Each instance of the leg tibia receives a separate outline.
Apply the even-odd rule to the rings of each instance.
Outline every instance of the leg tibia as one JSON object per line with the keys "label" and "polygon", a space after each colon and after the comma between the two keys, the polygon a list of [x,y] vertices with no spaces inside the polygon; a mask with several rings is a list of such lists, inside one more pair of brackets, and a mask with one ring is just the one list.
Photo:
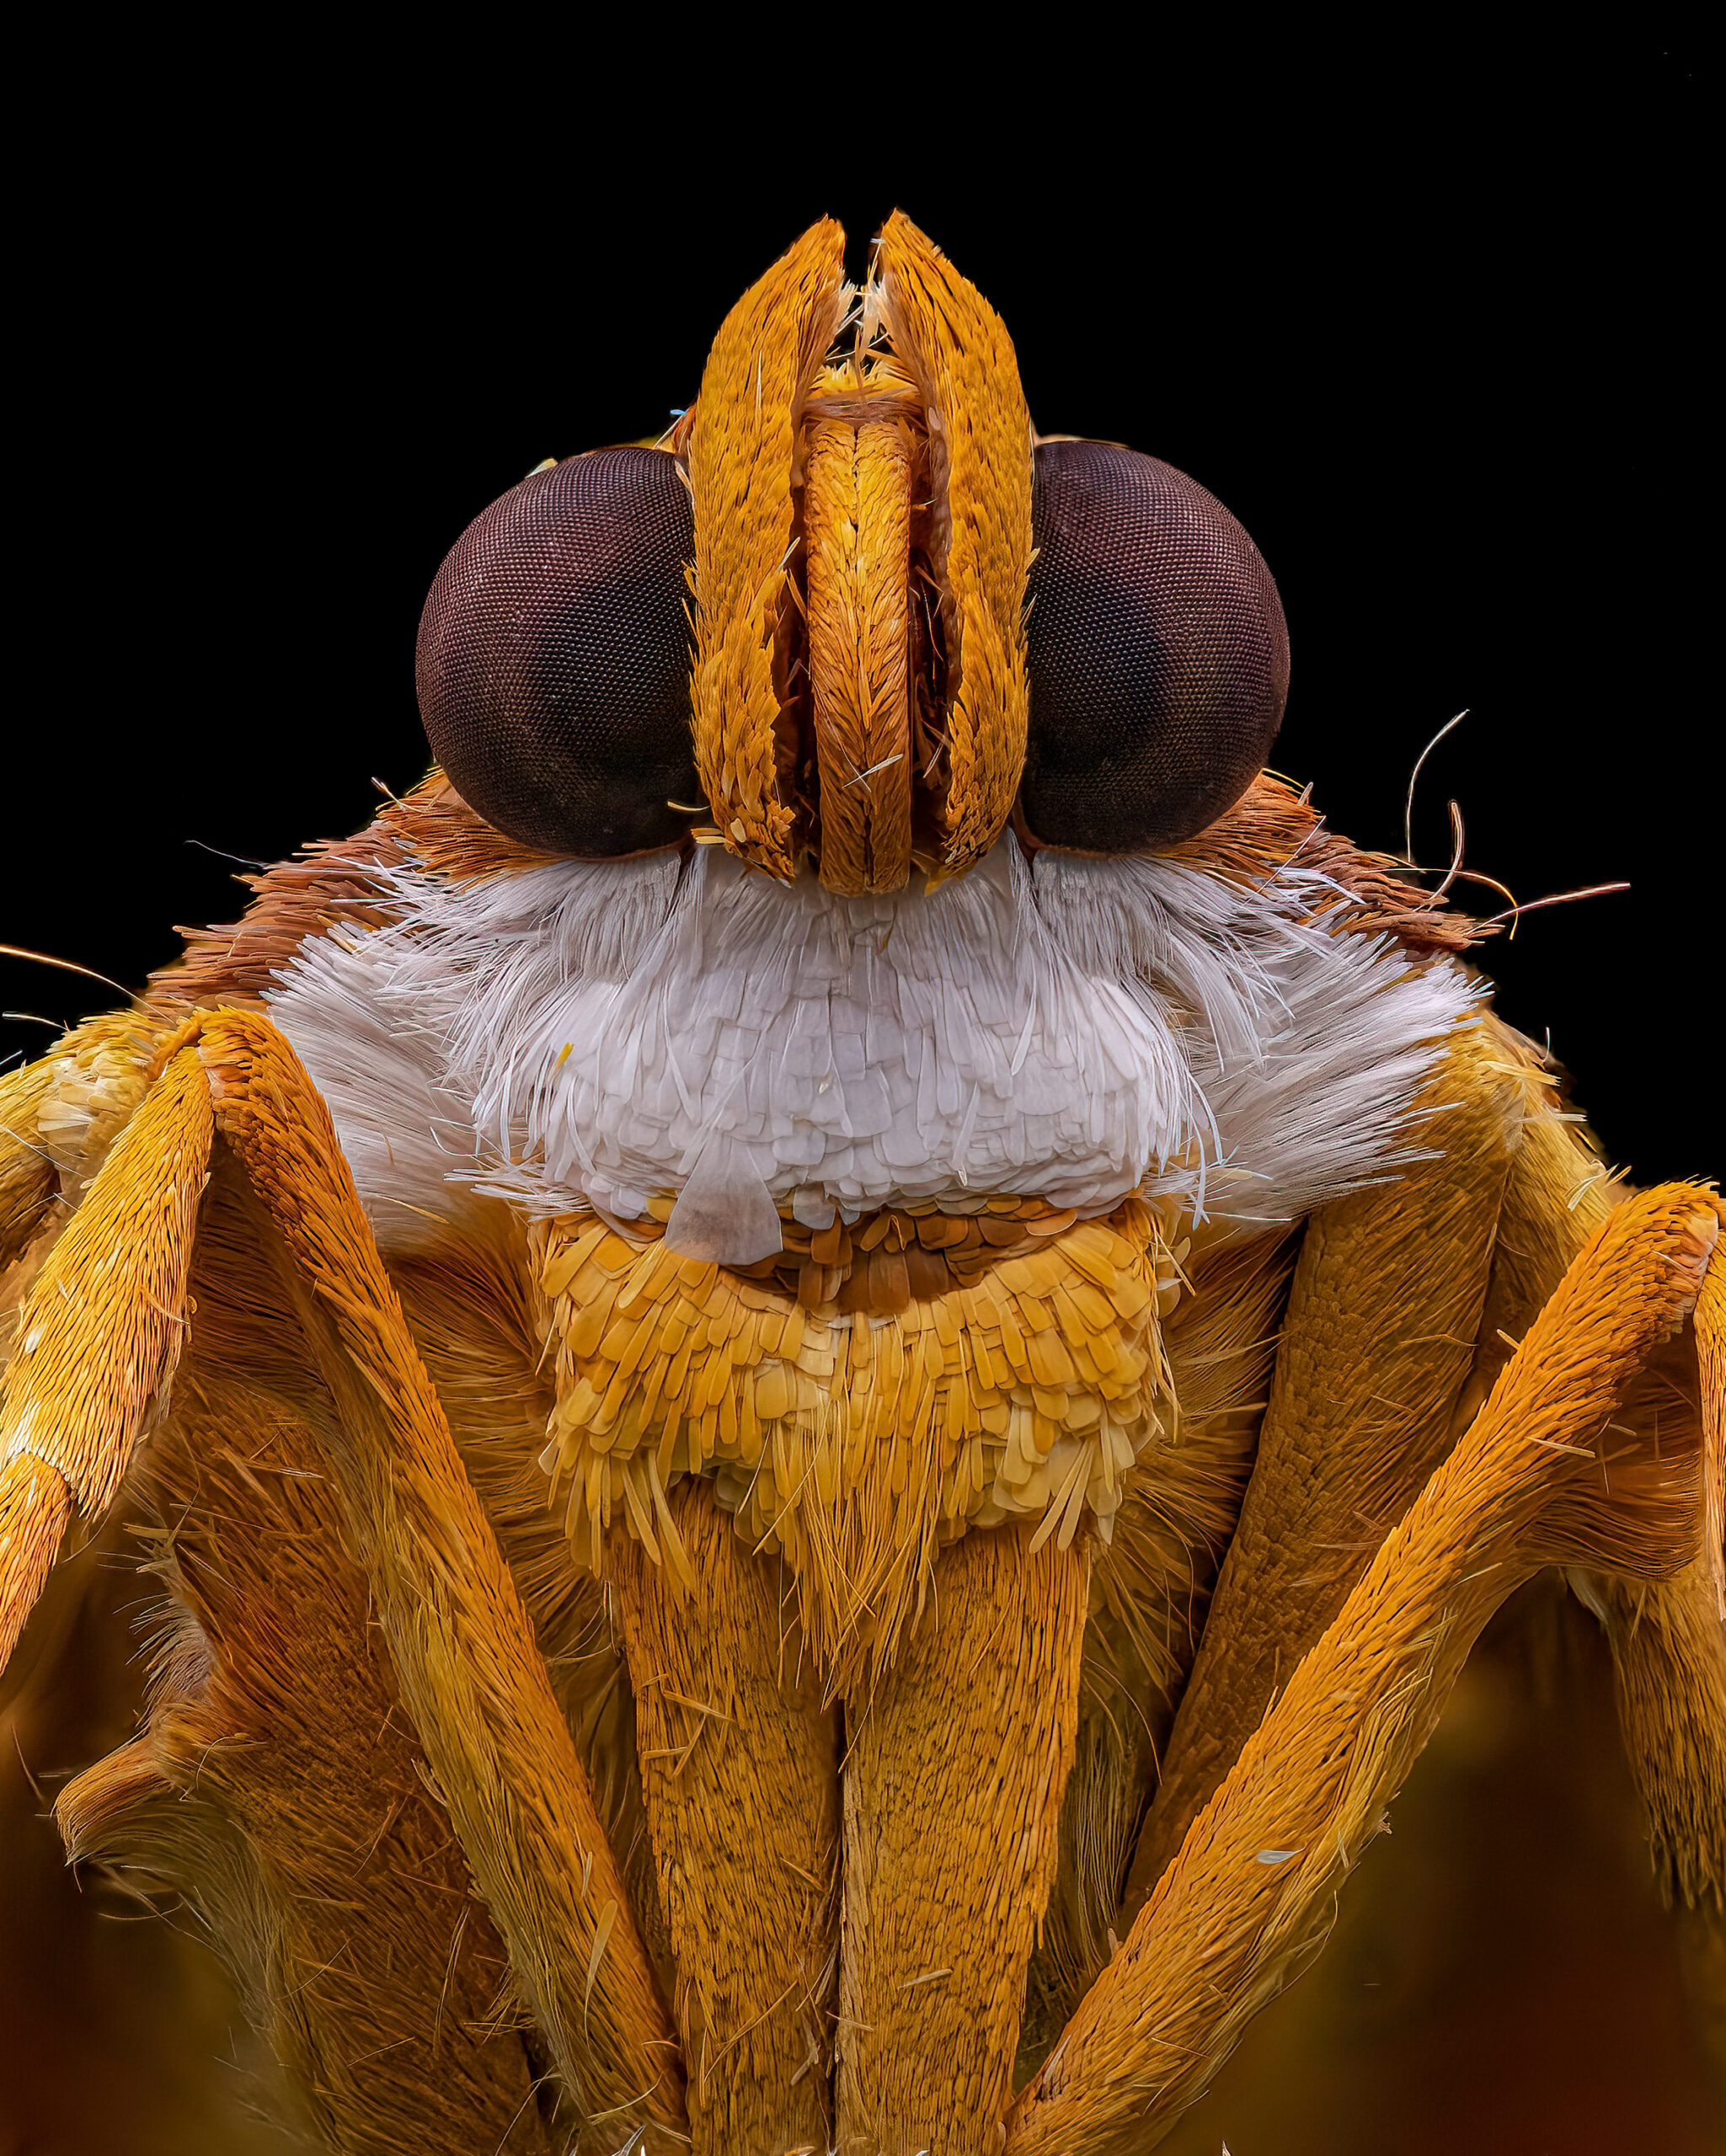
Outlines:
{"label": "leg tibia", "polygon": [[1412,1165],[1393,1187],[1371,1189],[1322,1209],[1307,1224],[1290,1294],[1255,1466],[1166,1753],[1163,1773],[1131,1866],[1121,1921],[1130,1922],[1280,1684],[1339,1609],[1386,1529],[1397,1519],[1449,1446],[1453,1401],[1467,1377],[1486,1292],[1494,1229],[1520,1118],[1517,1096],[1498,1066],[1504,1050],[1487,1027],[1473,1023],[1459,1030],[1429,1089],[1436,1157]]}
{"label": "leg tibia", "polygon": [[683,2127],[682,2063],[587,1780],[553,1692],[529,1619],[457,1451],[436,1392],[414,1346],[322,1101],[284,1039],[263,1019],[224,1011],[204,1018],[199,1049],[211,1072],[219,1124],[255,1195],[258,1230],[334,1410],[322,1449],[347,1531],[361,1554],[409,1711],[484,1902],[508,1949],[510,1968],[567,2089],[583,2115],[624,2132],[649,2131],[652,2148]]}
{"label": "leg tibia", "polygon": [[1590,1242],[1526,1338],[1465,1438],[1431,1477],[1192,1825],[1116,1957],[1093,1985],[1050,2057],[1014,2109],[1013,2156],[1091,2156],[1150,2148],[1209,2080],[1252,2014],[1275,1993],[1298,1955],[1321,1938],[1333,1897],[1421,1748],[1479,1628],[1510,1590],[1543,1564],[1574,1552],[1608,1569],[1670,1576],[1693,1560],[1700,1539],[1703,1462],[1696,1446],[1618,1457],[1608,1478],[1582,1439],[1600,1433],[1626,1384],[1695,1303],[1718,1234],[1713,1200],[1681,1187],[1630,1200]]}
{"label": "leg tibia", "polygon": [[186,1331],[186,1287],[212,1133],[210,1090],[195,1052],[176,1054],[109,1153],[88,1193],[41,1265],[19,1312],[13,1350],[0,1385],[0,1460],[9,1471],[4,1500],[11,1529],[0,1524],[0,1668],[3,1668],[45,1579],[74,1503],[87,1521],[99,1521],[114,1497],[140,1438],[163,1411]]}
{"label": "leg tibia", "polygon": [[178,1413],[152,1466],[163,1528],[152,1540],[155,1563],[178,1607],[153,1645],[157,1678],[145,1734],[70,1784],[56,1809],[72,1858],[104,1860],[146,1891],[178,1893],[200,1917],[297,2096],[315,2143],[364,2156],[395,2156],[408,2143],[434,2156],[548,2148],[502,1945],[473,1886],[398,1696],[387,1650],[368,1615],[366,1581],[343,1549],[339,1517],[309,1427],[281,1396],[253,1393],[221,1369],[200,1369],[194,1348]]}
{"label": "leg tibia", "polygon": [[922,1619],[868,1694],[847,1703],[845,1787],[844,1953],[841,1999],[837,2145],[845,2156],[910,2156],[924,2148],[953,2156],[997,2151],[1023,2006],[1027,1963],[1055,1870],[1061,1800],[1072,1758],[1089,1572],[1087,1556],[1048,1543],[1032,1555],[1029,1530],[1005,1528],[970,1533],[941,1556]]}
{"label": "leg tibia", "polygon": [[644,1798],[677,1967],[676,2014],[687,2068],[689,2122],[695,2148],[707,2156],[775,2156],[788,2148],[829,2146],[828,2077],[836,1972],[839,1815],[836,1711],[823,1707],[819,1679],[782,1592],[780,1567],[744,1550],[706,1480],[693,1479],[670,1494],[669,1513],[696,1584],[682,1592],[666,1549],[659,1565],[628,1532],[613,1534],[614,1598],[633,1681]]}
{"label": "leg tibia", "polygon": [[28,1453],[19,1454],[0,1468],[0,1673],[4,1673],[51,1571],[71,1513],[71,1495],[57,1468]]}

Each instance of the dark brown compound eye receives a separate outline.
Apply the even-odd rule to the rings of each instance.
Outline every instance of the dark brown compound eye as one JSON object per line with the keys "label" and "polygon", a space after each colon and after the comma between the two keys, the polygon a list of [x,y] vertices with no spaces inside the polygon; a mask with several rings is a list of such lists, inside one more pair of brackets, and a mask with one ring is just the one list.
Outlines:
{"label": "dark brown compound eye", "polygon": [[531,475],[476,518],[446,557],[425,604],[419,633],[416,672],[420,713],[434,753],[457,791],[482,817],[510,836],[535,847],[586,857],[619,857],[684,837],[692,818],[667,805],[701,802],[692,746],[684,565],[694,553],[692,500],[670,453],[625,446],[592,452]]}
{"label": "dark brown compound eye", "polygon": [[1287,632],[1274,583],[1251,539],[1226,509],[1194,481],[1157,459],[1101,442],[1045,441],[1036,448],[1028,652],[1030,696],[1029,735],[1020,798],[1024,823],[1034,837],[1050,845],[1106,853],[1169,846],[1194,834],[1227,811],[1262,768],[1283,716],[1290,675]]}

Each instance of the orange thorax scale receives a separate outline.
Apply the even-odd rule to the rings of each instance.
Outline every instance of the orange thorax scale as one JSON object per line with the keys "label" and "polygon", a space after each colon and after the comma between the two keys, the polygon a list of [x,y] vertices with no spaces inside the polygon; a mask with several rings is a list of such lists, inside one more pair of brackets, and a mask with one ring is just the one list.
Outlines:
{"label": "orange thorax scale", "polygon": [[694,1585],[665,1498],[674,1477],[707,1473],[752,1548],[783,1556],[795,1577],[808,1636],[830,1668],[884,1655],[917,1602],[938,1547],[973,1527],[1040,1517],[1038,1537],[1070,1544],[1087,1505],[1105,1536],[1134,1461],[1173,1422],[1157,1321],[1181,1294],[1178,1209],[1130,1198],[1106,1219],[1081,1220],[1038,1199],[977,1198],[974,1212],[884,1210],[819,1231],[787,1218],[782,1251],[743,1271],[669,1251],[650,1216],[626,1235],[587,1212],[538,1225],[532,1239],[542,1327],[554,1361],[558,1400],[543,1462],[567,1500],[567,1531],[578,1561],[601,1573],[607,1531],[626,1528],[686,1587]]}

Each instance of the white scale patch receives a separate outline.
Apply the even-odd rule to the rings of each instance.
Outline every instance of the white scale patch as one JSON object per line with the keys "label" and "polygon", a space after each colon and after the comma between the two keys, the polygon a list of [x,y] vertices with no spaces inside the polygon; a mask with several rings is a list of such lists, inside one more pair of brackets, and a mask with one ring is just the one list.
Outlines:
{"label": "white scale patch", "polygon": [[888,1203],[1013,1193],[1103,1214],[1135,1187],[1185,1193],[1201,1218],[1286,1221],[1413,1158],[1407,1113],[1444,1037],[1478,995],[1462,969],[1444,958],[1416,965],[1392,937],[1328,932],[1313,917],[1336,886],[1293,867],[1252,891],[1169,860],[1026,857],[1009,834],[961,881],[874,899],[835,897],[807,873],[788,890],[714,847],[615,864],[561,863],[475,885],[380,869],[392,923],[307,941],[271,999],[271,1010],[321,1088],[385,1247],[404,1248],[473,1187],[546,1214],[586,1203],[626,1225],[658,1190],[685,1193],[667,1232],[674,1246],[743,1264],[777,1246],[777,1203],[814,1227]]}

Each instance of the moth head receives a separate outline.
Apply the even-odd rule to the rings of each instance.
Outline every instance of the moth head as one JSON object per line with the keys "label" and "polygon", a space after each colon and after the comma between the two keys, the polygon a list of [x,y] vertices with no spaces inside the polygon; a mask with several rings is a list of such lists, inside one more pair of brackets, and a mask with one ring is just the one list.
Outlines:
{"label": "moth head", "polygon": [[421,621],[416,675],[431,748],[469,806],[507,835],[540,850],[600,859],[705,840],[788,882],[806,862],[838,893],[883,892],[965,873],[1013,819],[1026,843],[1108,854],[1169,847],[1219,818],[1263,766],[1287,698],[1288,639],[1274,581],[1247,533],[1201,486],[1155,458],[1106,443],[1034,435],[1007,330],[985,300],[910,221],[895,214],[881,233],[861,293],[843,281],[843,232],[823,220],[736,303],[712,346],[697,401],[661,446],[602,449],[538,468],[474,520],[440,570]]}

